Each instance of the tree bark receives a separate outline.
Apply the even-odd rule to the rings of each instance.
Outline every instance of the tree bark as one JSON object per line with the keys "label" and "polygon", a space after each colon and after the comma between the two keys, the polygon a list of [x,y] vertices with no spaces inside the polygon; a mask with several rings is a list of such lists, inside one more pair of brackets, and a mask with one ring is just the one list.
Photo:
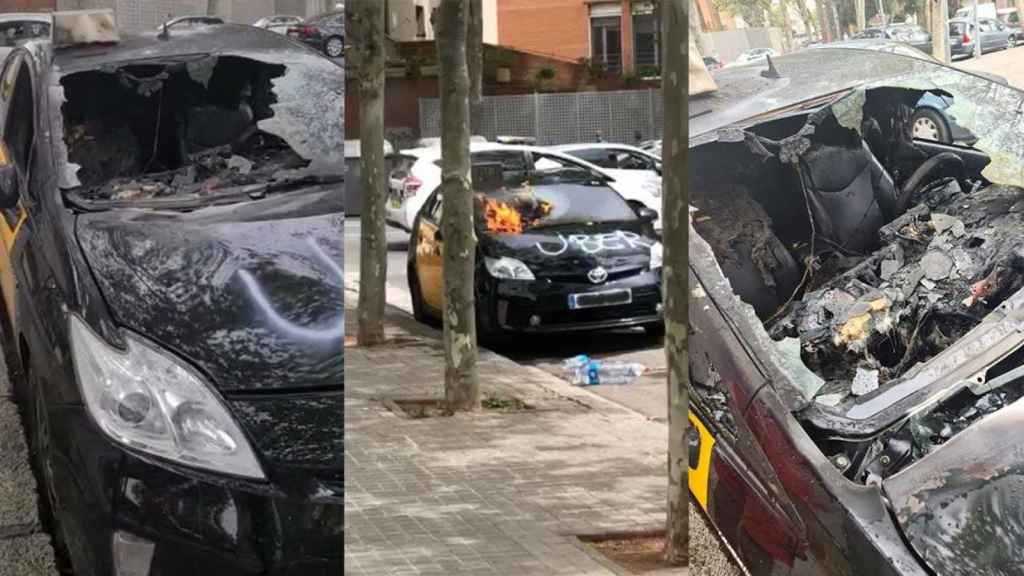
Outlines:
{"label": "tree bark", "polygon": [[469,94],[471,129],[471,134],[478,134],[480,129],[480,111],[482,103],[483,48],[482,0],[468,0],[467,51],[467,63],[469,78]]}
{"label": "tree bark", "polygon": [[785,0],[780,0],[779,7],[782,17],[784,35],[785,37],[786,51],[789,52],[794,50],[793,41],[793,32],[789,12],[788,2]]}
{"label": "tree bark", "polygon": [[477,359],[474,289],[476,237],[474,233],[469,139],[469,78],[467,66],[467,0],[442,0],[438,19],[437,42],[440,63],[442,176],[443,207],[441,227],[444,241],[443,268],[445,300],[444,304],[445,396],[448,411],[475,410],[480,405],[476,363]]}
{"label": "tree bark", "polygon": [[666,563],[678,566],[688,564],[689,518],[687,433],[688,421],[688,365],[687,346],[688,302],[688,237],[689,217],[686,185],[687,173],[688,119],[684,112],[688,105],[687,81],[689,68],[688,47],[687,0],[664,0],[662,21],[664,65],[662,76],[662,92],[664,116],[663,139],[664,166],[662,199],[664,260],[662,274],[664,311],[666,328],[665,351],[669,369],[667,378],[669,426],[668,453],[668,485],[666,539]]}
{"label": "tree bark", "polygon": [[801,1],[796,2],[797,7],[805,26],[808,39],[814,37],[817,30],[814,17],[811,11],[808,7],[805,2]]}
{"label": "tree bark", "polygon": [[855,0],[856,4],[855,4],[857,28],[858,32],[864,31],[866,27],[866,0]]}
{"label": "tree bark", "polygon": [[948,7],[947,0],[927,0],[930,4],[932,25],[931,29],[932,43],[932,56],[941,62],[949,64],[948,45],[949,40],[948,23]]}
{"label": "tree bark", "polygon": [[823,42],[832,42],[833,39],[830,25],[829,24],[829,13],[825,0],[816,0],[815,5]]}
{"label": "tree bark", "polygon": [[360,264],[360,285],[357,313],[358,319],[357,342],[361,345],[374,345],[384,342],[385,291],[387,268],[387,249],[385,215],[386,190],[383,128],[385,71],[383,3],[376,0],[350,0],[346,4],[348,12],[347,20],[351,23],[349,37],[351,42],[350,63],[356,72],[360,112],[360,152],[361,174],[360,185],[364,199],[361,217]]}

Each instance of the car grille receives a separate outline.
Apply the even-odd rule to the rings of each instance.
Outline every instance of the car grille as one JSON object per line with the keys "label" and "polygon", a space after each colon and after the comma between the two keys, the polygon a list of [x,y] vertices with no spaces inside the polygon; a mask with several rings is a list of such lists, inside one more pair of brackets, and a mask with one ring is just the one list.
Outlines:
{"label": "car grille", "polygon": [[568,295],[562,294],[545,297],[535,305],[513,302],[509,302],[505,324],[512,327],[529,327],[529,318],[533,315],[541,316],[541,326],[579,324],[618,320],[656,314],[656,306],[661,300],[661,294],[656,286],[632,288],[633,301],[629,304],[572,310],[568,309]]}

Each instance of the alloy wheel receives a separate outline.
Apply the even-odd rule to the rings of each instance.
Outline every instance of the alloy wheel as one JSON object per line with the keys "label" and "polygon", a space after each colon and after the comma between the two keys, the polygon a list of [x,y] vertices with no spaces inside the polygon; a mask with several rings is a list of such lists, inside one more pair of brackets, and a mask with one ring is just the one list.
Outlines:
{"label": "alloy wheel", "polygon": [[932,119],[925,117],[920,117],[914,122],[913,129],[913,137],[925,140],[936,141],[941,141],[940,132],[938,127]]}

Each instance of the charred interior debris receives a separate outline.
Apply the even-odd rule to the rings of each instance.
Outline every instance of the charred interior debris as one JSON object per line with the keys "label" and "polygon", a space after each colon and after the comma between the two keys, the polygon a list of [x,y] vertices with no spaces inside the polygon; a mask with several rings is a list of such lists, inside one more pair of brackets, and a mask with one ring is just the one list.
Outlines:
{"label": "charred interior debris", "polygon": [[285,67],[238,57],[209,57],[163,62],[139,63],[71,73],[61,80],[66,95],[62,113],[69,161],[79,166],[77,194],[92,200],[125,200],[175,195],[206,195],[218,189],[269,181],[280,171],[302,168],[309,163],[293,151],[281,138],[258,129],[257,123],[273,116],[272,105],[276,103],[272,80],[284,75]]}
{"label": "charred interior debris", "polygon": [[[921,91],[885,88],[867,91],[857,115],[837,107],[767,121],[745,130],[720,131],[717,141],[695,148],[690,178],[695,230],[710,244],[735,293],[754,308],[772,339],[780,345],[799,339],[799,360],[823,381],[812,404],[804,409],[830,415],[885,387],[960,340],[1012,294],[1024,287],[1024,189],[990,183],[981,173],[991,159],[977,149],[953,149],[911,139],[910,118]],[[823,451],[851,478],[866,482],[886,477],[941,444],[975,420],[1024,395],[1024,385],[1013,383],[980,393],[965,389],[929,412],[906,419],[869,439],[842,438],[819,423],[802,420]],[[990,371],[989,377],[1022,364],[1024,353],[1017,352]],[[695,388],[712,405],[714,385]]]}

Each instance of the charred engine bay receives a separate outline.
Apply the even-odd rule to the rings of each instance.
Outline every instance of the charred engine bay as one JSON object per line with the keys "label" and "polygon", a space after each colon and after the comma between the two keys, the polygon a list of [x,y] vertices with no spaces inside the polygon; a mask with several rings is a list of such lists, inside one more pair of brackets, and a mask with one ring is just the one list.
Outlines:
{"label": "charred engine bay", "polygon": [[[826,455],[851,478],[862,482],[886,477],[916,460],[977,420],[1024,395],[1024,384],[1016,380],[977,394],[967,388],[925,413],[906,419],[880,433],[858,439],[845,437],[828,428],[828,414],[842,414],[844,407],[891,384],[961,339],[1009,296],[1024,287],[1024,188],[990,184],[980,173],[984,165],[912,140],[907,122],[919,92],[907,90],[904,98],[873,98],[869,90],[859,131],[843,126],[832,109],[767,122],[744,131],[720,132],[717,142],[695,148],[693,165],[706,167],[690,175],[694,228],[710,245],[735,294],[754,308],[782,355],[792,357],[813,385],[814,401],[797,415]],[[989,370],[989,379],[1005,373],[1024,362],[1024,353],[1017,352]],[[713,406],[720,395],[711,385],[695,381],[697,394]]]}
{"label": "charred engine bay", "polygon": [[284,74],[285,66],[266,64],[243,58],[210,56],[177,62],[115,66],[71,74],[62,80],[66,100],[62,108],[64,135],[69,161],[78,165],[76,195],[89,200],[127,201],[173,196],[207,196],[224,189],[271,181],[283,171],[299,169],[309,164],[278,137],[258,129],[257,123],[274,115],[271,105],[276,103],[271,81]]}

